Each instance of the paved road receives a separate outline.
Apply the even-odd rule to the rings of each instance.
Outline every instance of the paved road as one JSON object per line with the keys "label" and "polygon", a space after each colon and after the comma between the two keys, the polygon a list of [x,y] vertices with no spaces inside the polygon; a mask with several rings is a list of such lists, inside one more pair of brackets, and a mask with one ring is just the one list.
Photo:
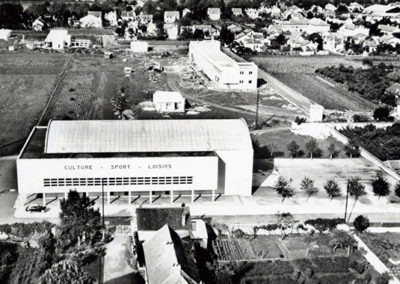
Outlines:
{"label": "paved road", "polygon": [[[265,80],[268,84],[270,86],[281,96],[302,111],[308,114],[310,105],[316,103],[304,96],[300,93],[292,89],[277,79],[260,68],[258,70],[258,77]],[[223,51],[231,57],[239,61],[244,62],[245,60],[226,48],[223,48]]]}

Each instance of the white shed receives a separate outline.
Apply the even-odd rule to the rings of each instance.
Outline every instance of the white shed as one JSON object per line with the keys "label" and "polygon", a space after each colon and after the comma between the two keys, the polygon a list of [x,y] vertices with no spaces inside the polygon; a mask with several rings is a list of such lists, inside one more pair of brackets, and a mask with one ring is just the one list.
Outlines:
{"label": "white shed", "polygon": [[148,43],[144,41],[138,41],[134,40],[136,41],[131,41],[130,46],[131,51],[141,53],[145,52],[144,53],[148,51],[148,47],[149,47]]}
{"label": "white shed", "polygon": [[153,102],[157,111],[160,112],[184,112],[185,106],[185,100],[179,92],[161,91],[156,91],[153,96]]}
{"label": "white shed", "polygon": [[9,37],[10,39],[11,34],[11,30],[7,29],[0,29],[0,40],[3,40],[8,41]]}
{"label": "white shed", "polygon": [[71,44],[71,36],[66,29],[51,29],[45,40],[45,42],[48,48],[61,50],[59,49],[64,49],[64,47],[69,47]]}
{"label": "white shed", "polygon": [[320,105],[316,104],[314,104],[310,106],[310,111],[309,116],[310,122],[321,122],[323,119],[323,115],[324,107]]}

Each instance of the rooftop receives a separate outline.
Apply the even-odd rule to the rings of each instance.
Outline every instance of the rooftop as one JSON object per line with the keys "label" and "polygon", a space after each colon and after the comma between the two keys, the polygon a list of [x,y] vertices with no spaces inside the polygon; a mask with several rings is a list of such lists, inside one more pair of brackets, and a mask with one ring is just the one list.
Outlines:
{"label": "rooftop", "polygon": [[153,95],[153,101],[154,103],[161,102],[177,102],[184,101],[184,99],[180,93],[179,92],[163,91],[156,91]]}
{"label": "rooftop", "polygon": [[220,50],[220,42],[211,40],[212,41],[206,40],[202,40],[204,41],[192,41],[190,42],[190,46],[196,46],[200,52],[204,54],[214,65],[220,68],[225,67],[233,67],[237,65],[237,62],[233,59],[224,53]]}
{"label": "rooftop", "polygon": [[114,153],[137,152],[197,152],[227,150],[251,150],[252,146],[247,124],[243,119],[189,120],[123,120],[53,121],[49,123],[44,152],[48,154],[55,153]]}

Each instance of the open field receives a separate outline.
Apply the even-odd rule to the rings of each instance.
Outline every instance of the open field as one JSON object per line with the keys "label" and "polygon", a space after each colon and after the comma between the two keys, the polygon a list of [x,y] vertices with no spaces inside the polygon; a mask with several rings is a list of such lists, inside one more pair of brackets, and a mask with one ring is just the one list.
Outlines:
{"label": "open field", "polygon": [[348,92],[338,87],[333,86],[319,79],[316,75],[308,73],[275,73],[272,75],[291,88],[296,90],[315,102],[322,105],[326,108],[331,109],[335,109],[343,111],[347,110],[362,111],[367,111],[375,108],[375,104],[369,102],[354,94]]}
{"label": "open field", "polygon": [[360,98],[348,93],[344,90],[329,84],[318,79],[315,75],[315,70],[321,68],[334,65],[337,66],[341,64],[350,65],[356,68],[362,66],[362,62],[349,60],[343,57],[334,56],[322,57],[310,57],[282,56],[266,57],[256,56],[249,59],[254,62],[261,68],[267,72],[274,75],[278,79],[291,88],[313,101],[324,106],[325,108],[330,109],[363,111],[367,111],[373,109],[374,105]]}
{"label": "open field", "polygon": [[58,54],[40,54],[36,53],[16,54],[9,54],[0,54],[0,86],[0,121],[2,122],[0,128],[0,154],[13,154],[22,146],[25,139],[28,135],[33,127],[37,122],[49,98],[55,83],[58,74],[65,68],[68,58],[67,56]]}

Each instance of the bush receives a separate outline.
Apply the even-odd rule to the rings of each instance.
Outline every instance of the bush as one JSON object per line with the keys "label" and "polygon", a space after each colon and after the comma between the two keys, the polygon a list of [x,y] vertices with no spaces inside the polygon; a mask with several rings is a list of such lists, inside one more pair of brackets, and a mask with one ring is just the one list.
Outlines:
{"label": "bush", "polygon": [[390,119],[390,109],[387,107],[379,107],[374,111],[373,116],[376,121],[389,121]]}
{"label": "bush", "polygon": [[54,224],[44,221],[42,222],[24,223],[17,223],[0,225],[0,232],[3,232],[7,234],[10,234],[18,238],[25,239],[23,238],[28,238],[34,234],[37,233],[42,233],[46,232],[50,230],[54,227]]}
{"label": "bush", "polygon": [[344,219],[340,218],[326,219],[328,218],[318,218],[316,219],[310,219],[305,221],[305,224],[308,224],[313,226],[321,233],[329,229],[331,231],[336,228],[337,225],[340,224],[344,223]]}
{"label": "bush", "polygon": [[359,215],[354,221],[353,223],[356,230],[361,233],[367,229],[370,225],[369,219],[368,218],[363,216],[364,215]]}
{"label": "bush", "polygon": [[353,121],[356,122],[369,122],[370,120],[367,116],[359,114],[355,114],[354,116],[353,114]]}

